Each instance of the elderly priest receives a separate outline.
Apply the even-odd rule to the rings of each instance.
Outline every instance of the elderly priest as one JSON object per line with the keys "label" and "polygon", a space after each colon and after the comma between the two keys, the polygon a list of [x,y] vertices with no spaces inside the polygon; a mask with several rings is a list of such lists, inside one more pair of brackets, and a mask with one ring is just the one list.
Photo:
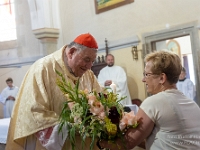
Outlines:
{"label": "elderly priest", "polygon": [[[65,99],[64,95],[56,84],[56,80],[58,76],[55,70],[56,70],[63,74],[66,81],[70,83],[74,87],[80,77],[80,83],[79,88],[83,90],[87,88],[91,92],[94,88],[98,92],[100,92],[100,87],[93,73],[90,69],[94,61],[95,61],[98,47],[95,39],[90,33],[79,35],[74,41],[55,52],[37,61],[31,66],[24,79],[20,89],[18,97],[16,98],[16,102],[11,119],[11,121],[7,143],[6,150],[58,150],[65,149],[72,150],[69,140],[66,140],[67,134],[67,128],[63,131],[63,135],[58,133],[59,116],[61,112],[63,103]],[[81,149],[81,144],[80,137],[77,135],[76,140],[78,149]],[[85,149],[89,149],[90,141],[89,138],[86,142]],[[94,149],[98,149],[96,146]]]}

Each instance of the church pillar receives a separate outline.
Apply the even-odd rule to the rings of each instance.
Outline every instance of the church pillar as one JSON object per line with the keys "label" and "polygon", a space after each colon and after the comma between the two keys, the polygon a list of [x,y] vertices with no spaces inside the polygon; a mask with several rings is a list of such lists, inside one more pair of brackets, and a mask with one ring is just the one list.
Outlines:
{"label": "church pillar", "polygon": [[60,23],[58,12],[58,3],[60,2],[53,0],[28,0],[30,10],[31,20],[32,30],[35,35],[35,36],[40,42],[40,50],[43,55],[47,55],[57,50],[57,40],[59,37],[59,21]]}
{"label": "church pillar", "polygon": [[47,55],[53,53],[56,49],[57,51],[57,39],[59,36],[59,29],[51,28],[39,28],[41,29],[37,29],[33,30],[34,35],[35,33],[36,38],[40,40],[40,50],[44,51],[43,52],[43,55]]}

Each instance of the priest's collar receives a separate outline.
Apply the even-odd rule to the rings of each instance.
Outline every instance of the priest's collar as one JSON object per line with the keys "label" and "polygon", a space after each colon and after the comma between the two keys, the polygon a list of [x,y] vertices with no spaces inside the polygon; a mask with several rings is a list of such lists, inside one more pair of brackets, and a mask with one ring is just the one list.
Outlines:
{"label": "priest's collar", "polygon": [[14,86],[10,87],[8,85],[9,90],[14,90]]}

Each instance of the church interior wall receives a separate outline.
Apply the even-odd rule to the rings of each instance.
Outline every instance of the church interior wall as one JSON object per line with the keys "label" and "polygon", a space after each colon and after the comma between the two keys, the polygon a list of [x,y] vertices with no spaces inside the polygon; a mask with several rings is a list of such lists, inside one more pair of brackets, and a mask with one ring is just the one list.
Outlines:
{"label": "church interior wall", "polygon": [[[94,0],[88,1],[60,0],[58,4],[58,15],[60,18],[56,21],[60,21],[57,26],[60,32],[57,44],[57,50],[64,45],[69,43],[78,35],[82,33],[89,32],[93,34],[102,49],[105,45],[104,41],[106,37],[110,41],[118,41],[126,39],[136,35],[139,37],[140,41],[138,44],[138,52],[139,56],[138,60],[134,60],[131,53],[132,47],[128,46],[124,48],[114,50],[110,52],[116,57],[116,65],[122,66],[126,72],[128,77],[128,84],[130,92],[132,98],[139,98],[142,100],[146,97],[144,85],[141,80],[144,67],[143,63],[142,48],[142,34],[148,32],[152,32],[172,27],[178,25],[197,20],[200,21],[199,15],[200,13],[200,0],[184,0],[186,1],[178,0],[163,0],[159,1],[153,0],[149,1],[143,0],[136,0],[132,3],[98,14],[95,14]],[[16,63],[23,61],[34,60],[44,55],[41,50],[40,43],[33,33],[31,25],[31,17],[30,15],[32,11],[29,6],[27,0],[16,1],[17,8],[16,10],[17,14],[16,18],[17,26],[17,47],[15,52],[6,51],[4,55],[0,57],[6,57],[9,52],[14,55],[17,55],[13,59],[16,59]],[[12,77],[15,85],[20,86],[22,79],[30,65],[26,64],[20,68],[0,68],[0,92],[5,86],[5,79],[8,77]],[[8,59],[3,63],[9,63],[12,59]],[[13,69],[13,71],[8,71]]]}
{"label": "church interior wall", "polygon": [[[200,4],[200,1],[196,0],[188,1],[184,1],[179,0],[175,1],[170,0],[168,1],[155,1],[157,0],[150,1],[140,0],[133,3],[116,8],[99,14],[95,14],[94,6],[93,1],[84,2],[80,2],[74,1],[68,6],[66,1],[61,1],[62,5],[60,10],[61,14],[62,21],[63,39],[68,43],[79,33],[89,32],[93,34],[96,38],[99,44],[100,45],[104,45],[104,39],[106,38],[110,41],[116,41],[125,39],[134,35],[137,35],[141,42],[142,36],[143,33],[157,31],[170,28],[171,27],[200,19],[198,15],[200,12],[199,8],[196,4]],[[132,59],[131,52],[132,47],[128,47],[125,49],[121,49],[110,52],[115,55],[116,59],[116,65],[121,65],[126,71],[128,78],[128,83],[132,99],[133,98],[139,98],[143,100],[146,97],[144,84],[141,82],[142,77],[142,73],[144,68],[143,61],[141,54],[141,51],[139,51],[139,59],[136,61]],[[138,45],[138,49],[142,50],[142,43],[140,42]],[[75,9],[77,13],[73,13]],[[84,4],[84,8],[82,7]]]}
{"label": "church interior wall", "polygon": [[107,38],[112,41],[126,38],[136,34],[140,35],[145,32],[150,32],[166,28],[166,25],[172,26],[174,25],[192,21],[200,19],[198,15],[200,11],[198,5],[196,4],[200,4],[199,0],[185,1],[179,0],[175,1],[171,0],[166,1],[164,0],[158,1],[154,0],[150,1],[141,0],[139,1],[135,0],[135,2],[98,14],[95,14],[94,1],[82,2],[78,1],[70,1],[70,5],[68,5],[69,1],[61,0],[60,3],[60,15],[62,22],[62,29],[64,41],[71,42],[71,39],[78,34],[85,32],[91,32],[96,38],[99,44],[103,43],[105,38]]}

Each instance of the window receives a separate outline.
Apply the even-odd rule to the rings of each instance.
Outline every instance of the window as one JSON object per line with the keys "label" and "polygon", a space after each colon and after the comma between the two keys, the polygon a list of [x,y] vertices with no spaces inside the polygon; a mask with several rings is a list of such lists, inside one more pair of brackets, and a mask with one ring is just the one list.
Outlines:
{"label": "window", "polygon": [[16,26],[15,17],[14,4],[14,0],[0,0],[0,42],[7,41],[16,40]]}

